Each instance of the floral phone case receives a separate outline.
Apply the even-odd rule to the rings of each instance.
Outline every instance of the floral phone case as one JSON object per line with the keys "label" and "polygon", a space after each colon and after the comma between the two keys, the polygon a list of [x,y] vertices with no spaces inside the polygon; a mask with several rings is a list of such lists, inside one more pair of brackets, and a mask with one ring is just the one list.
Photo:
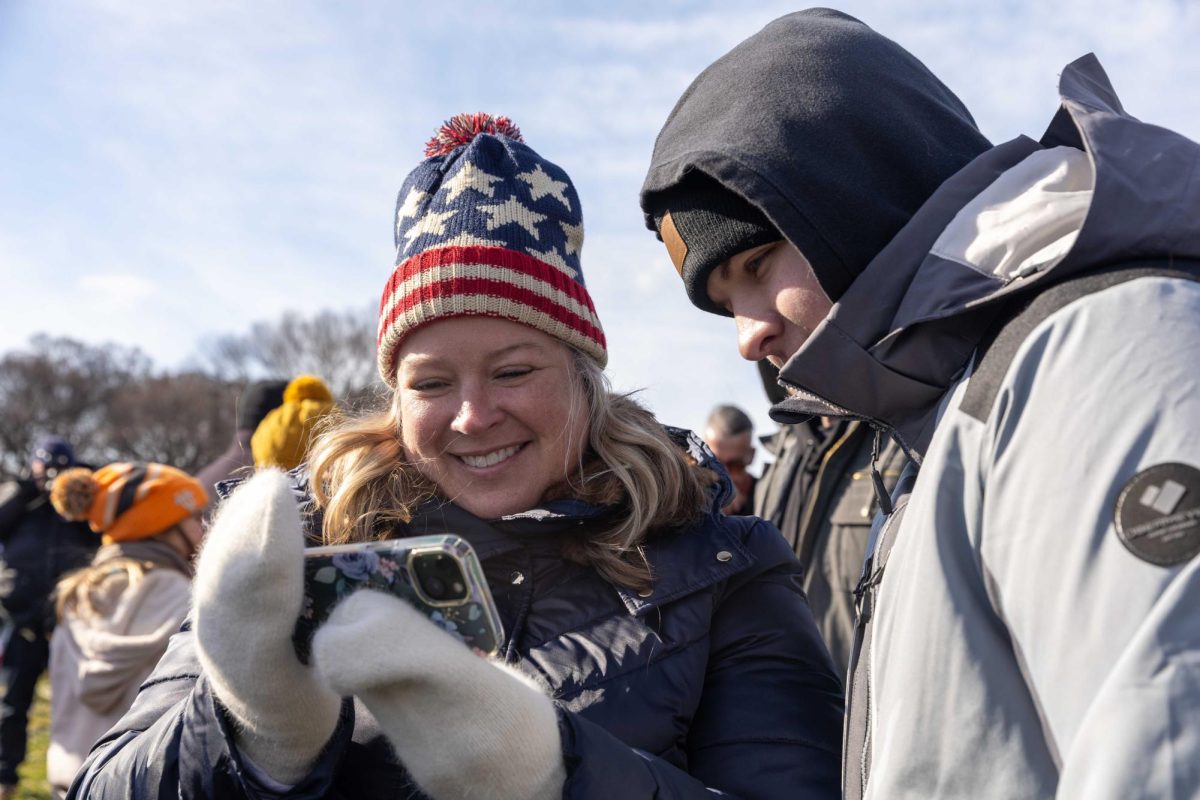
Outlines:
{"label": "floral phone case", "polygon": [[478,653],[489,655],[499,651],[503,638],[502,625],[477,557],[469,543],[458,535],[446,534],[311,548],[305,550],[305,594],[302,612],[296,623],[294,639],[297,654],[302,662],[308,663],[312,638],[319,626],[328,618],[336,604],[356,590],[369,589],[390,593],[406,601],[440,627],[461,640]]}

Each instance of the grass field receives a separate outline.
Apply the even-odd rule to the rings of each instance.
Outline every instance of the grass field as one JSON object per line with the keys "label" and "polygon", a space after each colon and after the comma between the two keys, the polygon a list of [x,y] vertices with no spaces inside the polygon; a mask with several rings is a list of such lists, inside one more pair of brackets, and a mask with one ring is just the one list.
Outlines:
{"label": "grass field", "polygon": [[28,727],[29,736],[27,756],[19,771],[21,779],[18,795],[19,800],[47,800],[51,797],[46,776],[46,752],[48,745],[50,722],[50,698],[48,681],[44,676],[38,685]]}

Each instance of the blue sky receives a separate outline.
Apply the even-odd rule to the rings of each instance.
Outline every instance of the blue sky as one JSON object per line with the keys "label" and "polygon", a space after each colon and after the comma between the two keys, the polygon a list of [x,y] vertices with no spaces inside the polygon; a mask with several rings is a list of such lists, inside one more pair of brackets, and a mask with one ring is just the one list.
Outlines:
{"label": "blue sky", "polygon": [[[288,310],[363,307],[374,304],[392,265],[391,220],[395,194],[435,126],[455,112],[485,110],[513,117],[529,144],[572,174],[583,203],[586,229],[583,268],[610,341],[610,374],[619,389],[644,388],[644,400],[667,422],[698,428],[713,403],[736,401],[767,429],[766,403],[752,366],[737,358],[732,323],[692,309],[659,243],[643,228],[636,198],[656,133],[680,93],[702,68],[774,17],[803,6],[781,3],[657,2],[459,2],[455,3],[192,0],[141,3],[134,0],[0,0],[0,351],[19,347],[36,330],[140,346],[166,367],[183,364],[205,336],[241,330]],[[1195,87],[1200,84],[1200,9],[1185,1],[909,2],[865,0],[837,5],[908,47],[959,93],[993,141],[1042,132],[1056,107],[1056,77],[1063,64],[1088,51],[1096,51],[1132,114],[1200,137]]]}

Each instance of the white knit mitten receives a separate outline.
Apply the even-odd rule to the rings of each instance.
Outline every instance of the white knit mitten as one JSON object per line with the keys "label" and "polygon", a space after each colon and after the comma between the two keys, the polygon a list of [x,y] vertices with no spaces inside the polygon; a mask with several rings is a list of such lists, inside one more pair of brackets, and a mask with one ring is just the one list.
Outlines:
{"label": "white knit mitten", "polygon": [[296,658],[291,636],[303,602],[303,536],[298,509],[284,473],[271,469],[252,477],[222,504],[207,536],[197,564],[194,585],[194,618],[200,661],[219,700],[237,721],[236,743],[240,751],[276,781],[293,785],[305,776],[336,727],[341,699]]}
{"label": "white knit mitten", "polygon": [[476,800],[548,800],[561,797],[565,776],[556,711],[552,701],[526,677],[480,657],[401,600],[376,591],[359,591],[340,604],[314,637],[314,661],[320,674],[338,694],[357,696],[374,715],[414,780],[433,800],[449,800],[466,797]]}

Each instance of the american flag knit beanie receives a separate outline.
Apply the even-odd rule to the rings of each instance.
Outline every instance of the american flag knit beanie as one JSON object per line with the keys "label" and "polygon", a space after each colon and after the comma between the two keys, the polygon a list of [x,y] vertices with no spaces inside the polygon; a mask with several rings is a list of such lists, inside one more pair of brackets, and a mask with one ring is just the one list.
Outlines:
{"label": "american flag knit beanie", "polygon": [[580,256],[584,236],[580,203],[568,174],[524,144],[519,130],[508,118],[479,114],[461,114],[448,121],[426,145],[426,159],[408,175],[398,194],[395,221],[396,265],[382,295],[378,332],[378,367],[385,382],[395,389],[396,353],[403,338],[421,326],[445,318],[473,315],[501,317],[538,329],[585,353],[603,367],[607,361],[606,340],[582,274]]}

